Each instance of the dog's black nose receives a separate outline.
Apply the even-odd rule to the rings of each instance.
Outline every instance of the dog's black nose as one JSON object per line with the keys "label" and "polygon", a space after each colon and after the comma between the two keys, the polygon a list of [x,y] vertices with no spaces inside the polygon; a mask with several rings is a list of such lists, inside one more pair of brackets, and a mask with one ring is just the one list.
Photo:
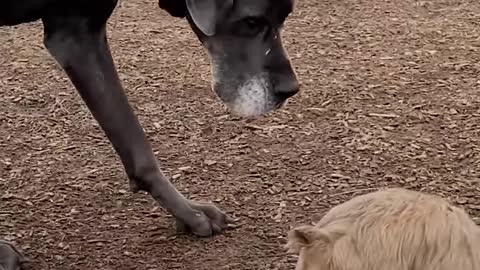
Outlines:
{"label": "dog's black nose", "polygon": [[293,96],[299,92],[299,84],[297,80],[288,80],[276,85],[274,92],[275,91],[276,96],[284,100],[285,100]]}

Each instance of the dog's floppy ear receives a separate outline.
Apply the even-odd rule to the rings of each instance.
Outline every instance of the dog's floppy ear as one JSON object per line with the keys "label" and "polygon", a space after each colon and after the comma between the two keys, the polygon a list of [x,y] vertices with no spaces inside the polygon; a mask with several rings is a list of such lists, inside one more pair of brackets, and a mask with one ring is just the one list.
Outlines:
{"label": "dog's floppy ear", "polygon": [[304,247],[309,247],[313,245],[320,245],[326,247],[334,243],[341,237],[345,235],[348,227],[346,223],[342,222],[330,223],[329,226],[320,228],[315,226],[309,225],[305,225],[294,228],[289,231],[287,238],[288,242],[285,246],[288,250],[288,252],[294,253],[298,253]]}
{"label": "dog's floppy ear", "polygon": [[285,247],[292,253],[297,253],[304,247],[308,247],[315,243],[321,243],[327,245],[330,243],[330,239],[326,233],[323,230],[310,225],[304,225],[294,228],[289,231],[287,238],[288,242]]}
{"label": "dog's floppy ear", "polygon": [[204,34],[208,36],[211,36],[215,34],[216,27],[219,19],[223,17],[228,9],[233,6],[233,0],[186,0],[187,9],[194,23],[199,30]]}
{"label": "dog's floppy ear", "polygon": [[171,16],[176,17],[185,17],[187,14],[187,7],[186,5],[185,0],[158,0],[158,4],[160,8],[168,12]]}

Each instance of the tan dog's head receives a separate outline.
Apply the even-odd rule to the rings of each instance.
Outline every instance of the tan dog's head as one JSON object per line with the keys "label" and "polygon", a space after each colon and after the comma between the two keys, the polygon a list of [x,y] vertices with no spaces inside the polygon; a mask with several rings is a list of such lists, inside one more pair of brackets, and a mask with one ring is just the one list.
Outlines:
{"label": "tan dog's head", "polygon": [[441,197],[397,188],[392,188],[387,190],[374,192],[356,197],[330,209],[315,226],[299,226],[289,231],[287,247],[291,251],[299,254],[296,270],[430,270],[447,269],[480,270],[480,229],[463,209],[453,205]]}

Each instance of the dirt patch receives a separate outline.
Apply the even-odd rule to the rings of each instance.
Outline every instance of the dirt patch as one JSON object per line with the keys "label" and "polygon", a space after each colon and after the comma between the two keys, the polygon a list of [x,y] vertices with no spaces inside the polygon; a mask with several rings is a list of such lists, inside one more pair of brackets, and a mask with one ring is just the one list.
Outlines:
{"label": "dirt patch", "polygon": [[172,220],[145,194],[131,194],[122,167],[108,142],[63,73],[42,47],[41,25],[37,23],[0,30],[0,213],[0,237],[16,242],[33,261],[32,269],[292,269],[294,258],[287,256],[282,248],[287,230],[292,226],[318,220],[325,210],[354,196],[383,187],[400,186],[439,194],[464,207],[475,217],[480,217],[480,47],[480,5],[478,1],[383,1],[377,0],[299,1],[294,15],[289,18],[284,33],[285,43],[301,81],[302,92],[283,109],[266,118],[248,122],[230,118],[209,88],[209,66],[203,51],[184,21],[172,18],[157,8],[155,1],[138,0],[124,3],[111,20],[109,33],[115,60],[131,101],[145,128],[163,169],[181,191],[191,198],[212,200],[240,220],[238,229],[210,239],[202,239],[176,234]]}

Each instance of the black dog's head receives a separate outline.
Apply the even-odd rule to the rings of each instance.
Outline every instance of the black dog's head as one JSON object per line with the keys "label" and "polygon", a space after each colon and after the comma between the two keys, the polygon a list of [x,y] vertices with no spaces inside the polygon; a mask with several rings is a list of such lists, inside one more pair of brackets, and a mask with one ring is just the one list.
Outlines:
{"label": "black dog's head", "polygon": [[210,58],[213,78],[212,83],[213,88],[222,101],[228,105],[233,114],[243,116],[255,116],[262,115],[281,107],[288,98],[296,94],[299,89],[297,78],[282,44],[280,32],[286,18],[293,10],[294,0],[159,0],[159,6],[173,16],[178,17],[186,17],[192,29],[208,52]]}

